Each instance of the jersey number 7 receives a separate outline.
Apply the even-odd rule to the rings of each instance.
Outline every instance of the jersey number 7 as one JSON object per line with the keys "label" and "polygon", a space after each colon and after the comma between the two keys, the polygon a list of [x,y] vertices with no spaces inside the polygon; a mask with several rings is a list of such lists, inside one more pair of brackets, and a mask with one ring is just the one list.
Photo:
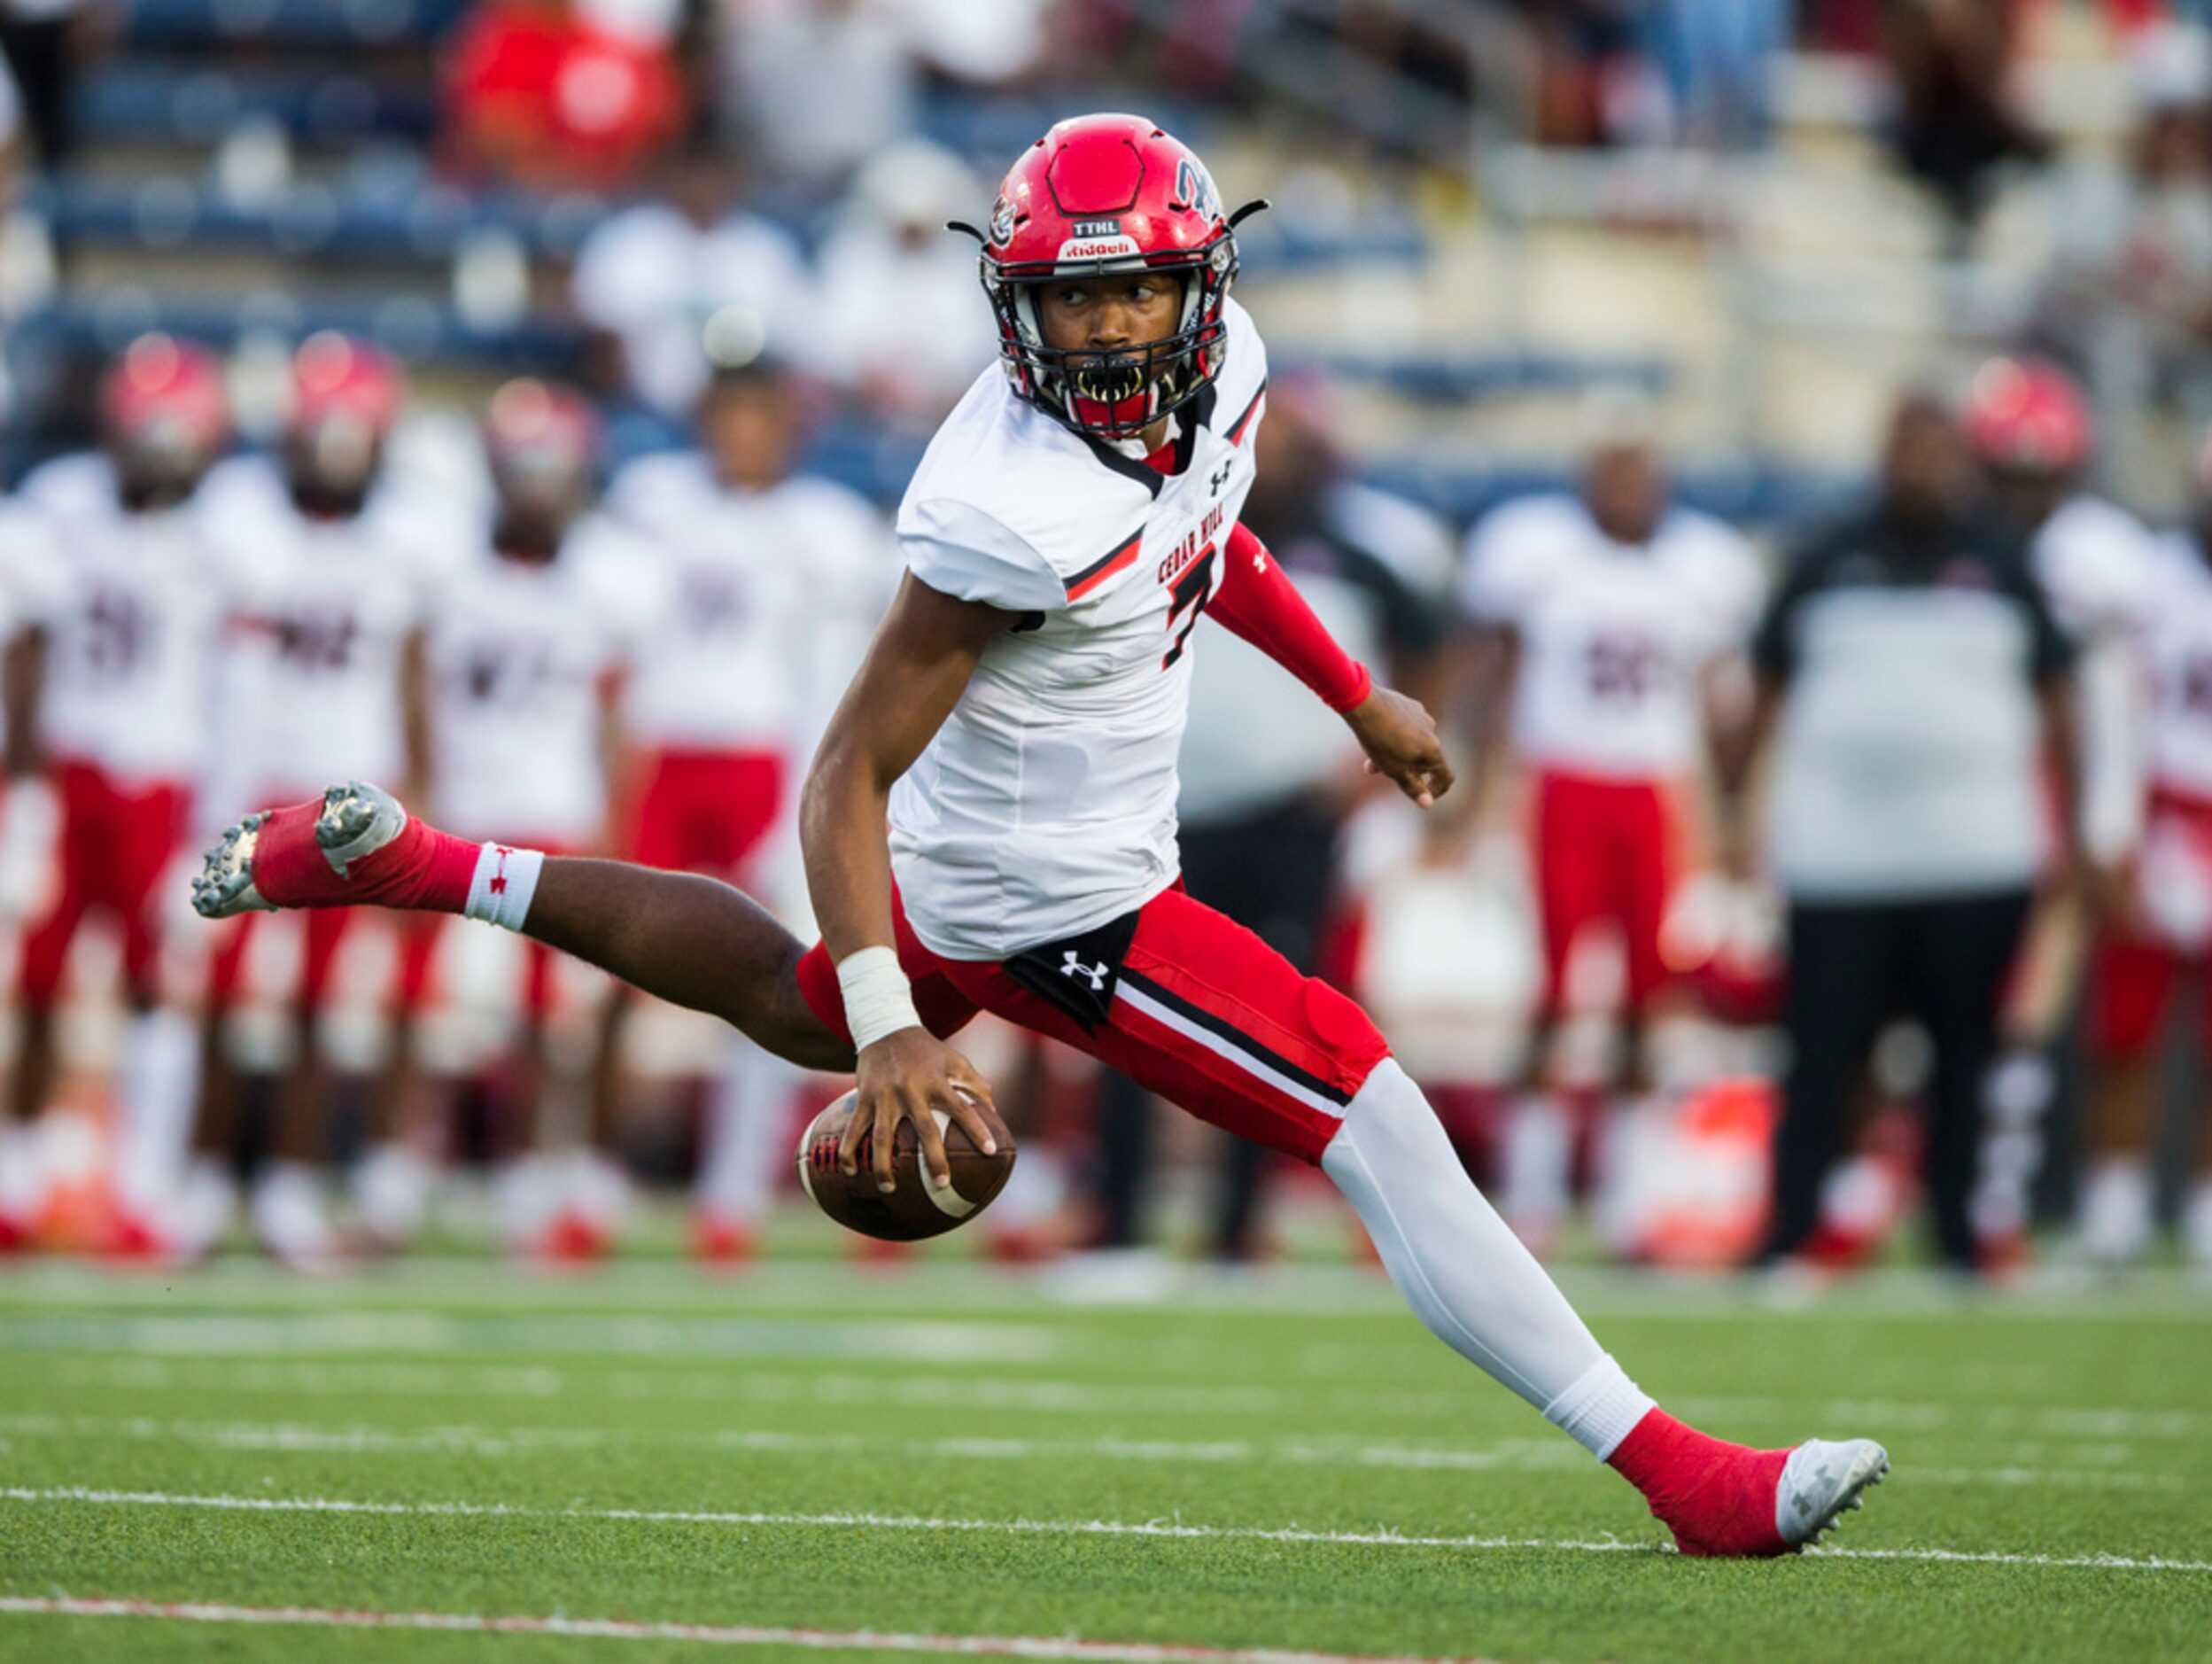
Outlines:
{"label": "jersey number 7", "polygon": [[1215,545],[1207,543],[1199,557],[1175,581],[1170,590],[1171,606],[1168,622],[1174,637],[1162,661],[1162,670],[1171,667],[1183,655],[1189,635],[1203,613],[1212,594],[1212,578],[1216,552]]}

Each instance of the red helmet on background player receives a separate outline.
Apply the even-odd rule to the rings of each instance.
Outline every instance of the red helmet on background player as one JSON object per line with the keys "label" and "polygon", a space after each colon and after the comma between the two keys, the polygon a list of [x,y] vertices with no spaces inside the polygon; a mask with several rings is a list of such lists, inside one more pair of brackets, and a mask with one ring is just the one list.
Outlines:
{"label": "red helmet on background player", "polygon": [[343,515],[359,508],[381,464],[384,441],[398,416],[404,396],[403,381],[395,362],[378,347],[334,330],[324,330],[307,337],[293,354],[285,430],[287,460],[295,492],[310,509]]}
{"label": "red helmet on background player", "polygon": [[207,350],[162,333],[149,333],[132,341],[110,370],[100,391],[100,416],[104,441],[128,490],[178,497],[189,492],[228,442],[232,424],[221,366]]}
{"label": "red helmet on background player", "polygon": [[531,378],[506,382],[492,397],[481,425],[485,455],[504,516],[529,520],[555,532],[588,502],[596,474],[601,435],[600,418],[587,400],[572,390]]}
{"label": "red helmet on background player", "polygon": [[[1262,202],[1225,215],[1211,176],[1193,152],[1149,121],[1124,114],[1093,114],[1057,123],[1017,161],[1004,181],[987,231],[960,225],[982,241],[981,277],[999,321],[1001,358],[1016,393],[1086,436],[1127,439],[1199,396],[1219,373],[1225,350],[1224,304],[1238,266],[1233,227]],[[1045,343],[1036,303],[1036,289],[1048,282],[1147,272],[1177,274],[1185,284],[1178,328],[1166,338],[1113,354],[1052,347]]]}
{"label": "red helmet on background player", "polygon": [[2090,458],[2095,433],[2089,403],[2076,382],[2058,367],[2040,360],[2000,358],[1985,364],[1974,377],[1961,416],[1961,426],[1974,451],[1988,466],[2020,473],[2067,474],[2083,467]]}

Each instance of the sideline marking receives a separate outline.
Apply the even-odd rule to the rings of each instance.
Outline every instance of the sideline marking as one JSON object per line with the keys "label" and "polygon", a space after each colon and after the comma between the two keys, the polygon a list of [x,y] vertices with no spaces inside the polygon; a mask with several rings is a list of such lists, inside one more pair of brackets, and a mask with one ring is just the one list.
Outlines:
{"label": "sideline marking", "polygon": [[1061,1637],[959,1636],[558,1617],[256,1606],[59,1597],[0,1597],[0,1613],[102,1618],[131,1618],[209,1623],[534,1635],[635,1641],[685,1642],[735,1646],[781,1645],[816,1649],[1086,1660],[1095,1664],[1454,1664],[1448,1660],[1266,1649],[1225,1649],[1196,1645],[1109,1642]]}
{"label": "sideline marking", "polygon": [[[1655,1554],[1669,1551],[1649,1542],[1463,1536],[1416,1536],[1394,1533],[1190,1525],[1168,1521],[987,1520],[854,1512],[807,1513],[630,1509],[555,1508],[463,1502],[397,1502],[324,1497],[267,1497],[111,1490],[81,1487],[27,1488],[0,1488],[0,1501],[81,1503],[98,1505],[191,1507],[247,1512],[533,1519],[553,1518],[615,1521],[931,1532],[1157,1538],[1478,1551],[1528,1550]],[[2130,1571],[2212,1573],[2212,1561],[2099,1555],[2068,1556],[1914,1548],[1859,1550],[1822,1548],[1808,1551],[1808,1558],[1900,1560]]]}

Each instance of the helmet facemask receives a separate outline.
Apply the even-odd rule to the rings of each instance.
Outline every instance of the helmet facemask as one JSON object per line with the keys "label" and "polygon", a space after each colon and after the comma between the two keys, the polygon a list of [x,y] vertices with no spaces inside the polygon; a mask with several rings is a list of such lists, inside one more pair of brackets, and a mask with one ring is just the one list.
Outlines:
{"label": "helmet facemask", "polygon": [[[1001,355],[1018,392],[1080,434],[1101,440],[1127,440],[1191,402],[1212,383],[1221,366],[1227,330],[1222,307],[1238,267],[1233,240],[1227,234],[1192,255],[1171,260],[1105,260],[1015,277],[996,270],[986,254],[981,275],[1001,324]],[[1184,285],[1177,327],[1166,338],[1106,354],[1089,348],[1056,348],[1046,344],[1036,296],[1045,285],[1091,277],[1124,276],[1146,273],[1176,276]]]}

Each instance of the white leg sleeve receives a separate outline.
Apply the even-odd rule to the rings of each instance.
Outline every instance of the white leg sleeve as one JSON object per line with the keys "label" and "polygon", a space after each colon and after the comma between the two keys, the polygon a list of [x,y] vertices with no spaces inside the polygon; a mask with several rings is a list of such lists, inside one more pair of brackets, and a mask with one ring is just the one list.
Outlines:
{"label": "white leg sleeve", "polygon": [[774,1183],[793,1153],[782,1141],[786,1113],[803,1073],[743,1037],[732,1034],[724,1054],[723,1066],[708,1100],[697,1200],[708,1211],[741,1220],[757,1219],[764,1211]]}
{"label": "white leg sleeve", "polygon": [[198,1081],[200,1056],[198,1037],[191,1022],[182,1011],[158,1009],[133,1019],[127,1034],[120,1067],[119,1094],[121,1111],[117,1169],[117,1192],[128,1206],[144,1211],[172,1202],[184,1172]]}
{"label": "white leg sleeve", "polygon": [[1393,1283],[1424,1325],[1452,1348],[1527,1401],[1603,1460],[1654,1404],[1604,1352],[1556,1286],[1468,1178],[1424,1096],[1393,1059],[1378,1066],[1347,1108],[1342,1125],[1323,1153],[1322,1167],[1359,1213]]}

